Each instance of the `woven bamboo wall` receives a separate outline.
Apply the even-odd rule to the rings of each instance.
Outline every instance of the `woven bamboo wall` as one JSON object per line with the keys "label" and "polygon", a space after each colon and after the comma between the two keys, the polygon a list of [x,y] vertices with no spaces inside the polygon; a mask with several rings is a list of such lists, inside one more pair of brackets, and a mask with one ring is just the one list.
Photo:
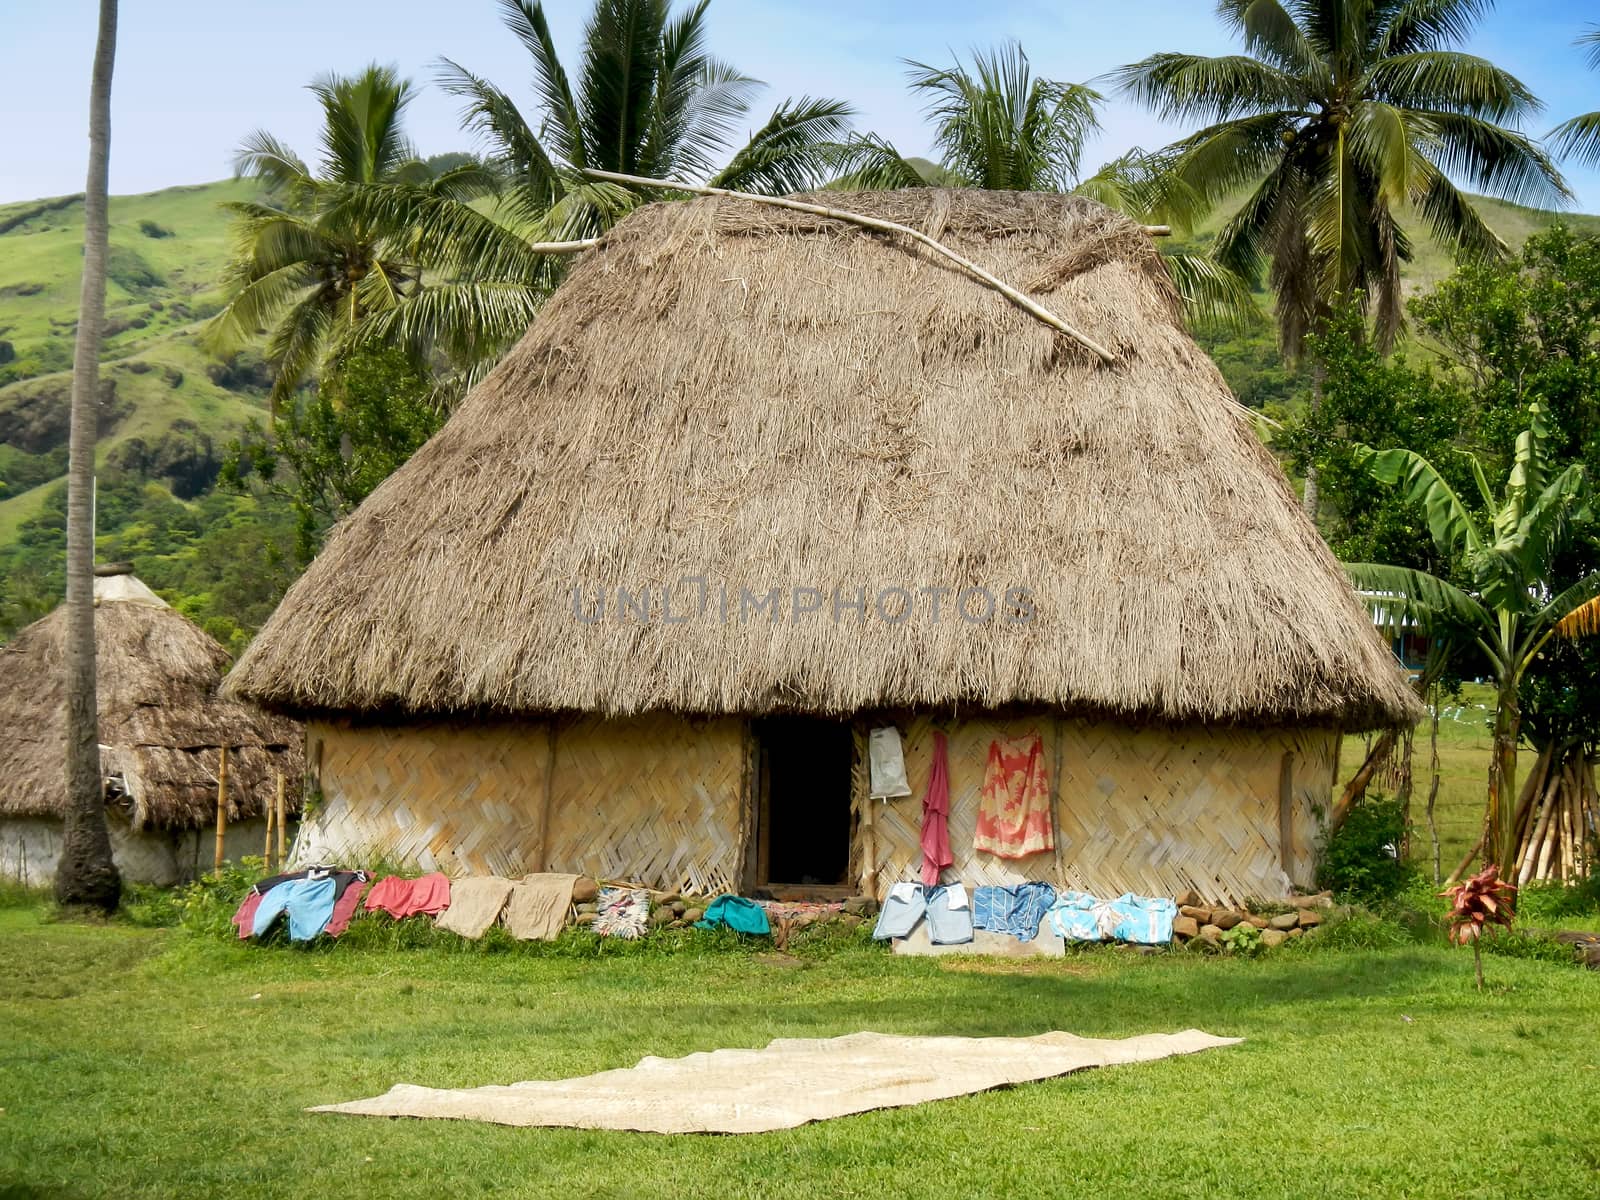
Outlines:
{"label": "woven bamboo wall", "polygon": [[743,724],[734,718],[695,722],[664,714],[622,721],[587,718],[561,726],[557,737],[549,855],[549,868],[701,895],[738,890],[742,852]]}
{"label": "woven bamboo wall", "polygon": [[322,805],[303,827],[295,860],[368,862],[381,858],[454,874],[490,873],[516,875],[546,868],[705,894],[737,888],[741,850],[742,724],[734,719],[697,723],[665,715],[626,721],[591,718],[556,723],[552,786],[545,792],[552,750],[549,724],[537,722],[424,722],[386,727],[314,722],[308,727],[309,765],[320,781]]}
{"label": "woven bamboo wall", "polygon": [[[951,794],[950,840],[956,863],[944,876],[974,886],[1041,879],[1104,896],[1133,893],[1170,896],[1192,888],[1213,903],[1284,896],[1290,884],[1310,884],[1318,825],[1317,805],[1325,806],[1331,785],[1333,737],[1329,732],[1132,728],[1111,724],[1051,720],[1047,717],[981,718],[939,725],[949,738]],[[1057,850],[1021,860],[1003,859],[972,849],[979,795],[992,739],[1039,732],[1056,794]],[[933,721],[918,717],[900,721],[912,797],[887,802],[866,800],[864,783],[858,781],[857,810],[870,802],[874,863],[863,861],[865,838],[857,838],[856,878],[872,866],[880,896],[896,880],[916,878],[920,867],[921,802],[931,765]],[[1280,835],[1284,753],[1293,752],[1287,845]]]}

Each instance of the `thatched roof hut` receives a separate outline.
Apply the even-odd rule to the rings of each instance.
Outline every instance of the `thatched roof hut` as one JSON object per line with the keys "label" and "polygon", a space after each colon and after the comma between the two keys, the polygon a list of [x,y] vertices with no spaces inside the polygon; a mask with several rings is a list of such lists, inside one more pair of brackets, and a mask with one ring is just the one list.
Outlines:
{"label": "thatched roof hut", "polygon": [[[115,849],[126,874],[165,883],[186,873],[174,856],[184,834],[215,826],[220,748],[229,746],[228,817],[238,837],[257,826],[239,852],[261,853],[264,845],[258,824],[275,799],[277,775],[284,774],[289,811],[297,814],[303,763],[303,732],[295,721],[216,694],[231,657],[217,641],[175,610],[125,568],[98,568],[94,587],[101,756]],[[66,612],[63,605],[0,648],[0,874],[25,875],[35,883],[54,869],[51,841],[64,813],[65,667]]]}
{"label": "thatched roof hut", "polygon": [[[832,205],[913,225],[1031,294],[1116,355],[1111,367],[918,245],[826,219],[719,198],[650,206],[629,217],[580,260],[527,335],[436,436],[344,522],[241,660],[228,684],[237,695],[420,747],[421,731],[558,717],[592,731],[695,716],[760,743],[751,719],[785,713],[852,722],[938,720],[1020,713],[1024,723],[1138,731],[1263,731],[1331,753],[1331,731],[1412,721],[1416,703],[1338,566],[1212,364],[1185,331],[1172,284],[1144,230],[1086,199],[1028,194],[924,190],[828,197]],[[559,855],[547,831],[499,863]],[[730,767],[742,812],[760,787]],[[739,840],[758,839],[759,813],[739,820]],[[733,868],[708,873],[726,884],[751,878]]]}

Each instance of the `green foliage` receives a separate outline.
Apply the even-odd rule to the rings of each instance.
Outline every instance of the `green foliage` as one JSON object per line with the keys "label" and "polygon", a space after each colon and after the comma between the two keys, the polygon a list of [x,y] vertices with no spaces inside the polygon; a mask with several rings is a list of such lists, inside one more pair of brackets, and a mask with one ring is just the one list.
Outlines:
{"label": "green foliage", "polygon": [[1591,919],[1600,916],[1600,873],[1595,873],[1583,881],[1573,884],[1554,882],[1531,882],[1519,889],[1517,908],[1520,923],[1536,925],[1547,924],[1553,925],[1575,918]]}
{"label": "green foliage", "polygon": [[1365,800],[1353,807],[1343,825],[1319,847],[1317,879],[1319,886],[1331,889],[1342,897],[1365,903],[1392,899],[1401,893],[1407,884],[1408,870],[1397,854],[1405,833],[1401,804],[1395,799],[1370,794]]}
{"label": "green foliage", "polygon": [[144,236],[155,239],[161,239],[175,236],[174,231],[163,226],[156,221],[148,218],[139,221],[138,228]]}
{"label": "green foliage", "polygon": [[1451,177],[1511,199],[1557,204],[1567,193],[1547,154],[1516,127],[1539,103],[1520,81],[1486,60],[1451,49],[1466,40],[1484,7],[1478,0],[1441,0],[1420,6],[1395,0],[1349,0],[1290,6],[1223,0],[1217,11],[1246,53],[1215,57],[1177,52],[1155,54],[1118,72],[1121,89],[1165,119],[1204,124],[1171,148],[1174,185],[1212,204],[1248,189],[1250,198],[1219,232],[1213,254],[1222,265],[1251,280],[1266,269],[1275,294],[1280,341],[1293,356],[1306,334],[1342,294],[1372,305],[1380,342],[1387,347],[1402,325],[1400,269],[1412,256],[1412,244],[1397,215],[1408,206],[1420,211],[1433,237],[1470,256],[1493,256],[1501,246]]}
{"label": "green foliage", "polygon": [[1483,954],[1570,966],[1582,965],[1573,947],[1536,933],[1510,929],[1497,929],[1477,942]]}
{"label": "green foliage", "polygon": [[1227,952],[1236,953],[1247,957],[1255,955],[1263,948],[1262,931],[1251,924],[1242,923],[1224,931],[1218,941]]}
{"label": "green foliage", "polygon": [[225,484],[242,490],[253,477],[267,493],[286,501],[295,515],[295,549],[302,565],[313,557],[327,528],[352,509],[418,449],[439,427],[444,417],[434,402],[431,378],[396,350],[363,349],[343,355],[311,395],[298,395],[272,418],[270,440],[255,428],[230,448],[221,471]]}
{"label": "green foliage", "polygon": [[1299,939],[1293,943],[1297,951],[1334,952],[1363,951],[1384,951],[1412,944],[1414,940],[1411,932],[1400,921],[1358,908],[1347,915],[1331,918],[1318,928],[1315,935]]}

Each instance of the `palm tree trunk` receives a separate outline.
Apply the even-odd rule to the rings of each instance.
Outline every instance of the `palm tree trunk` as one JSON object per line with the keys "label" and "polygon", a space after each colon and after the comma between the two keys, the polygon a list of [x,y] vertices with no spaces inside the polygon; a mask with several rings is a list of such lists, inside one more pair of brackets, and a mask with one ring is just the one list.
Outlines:
{"label": "palm tree trunk", "polygon": [[99,395],[99,356],[103,330],[108,242],[108,170],[110,143],[110,95],[116,42],[117,0],[101,0],[90,99],[90,150],[85,197],[85,239],[79,322],[76,336],[71,401],[68,486],[66,602],[67,616],[66,811],[62,853],[55,879],[55,896],[61,904],[114,910],[120,899],[120,880],[113,858],[106,821],[98,734],[93,582],[94,537],[92,508]]}

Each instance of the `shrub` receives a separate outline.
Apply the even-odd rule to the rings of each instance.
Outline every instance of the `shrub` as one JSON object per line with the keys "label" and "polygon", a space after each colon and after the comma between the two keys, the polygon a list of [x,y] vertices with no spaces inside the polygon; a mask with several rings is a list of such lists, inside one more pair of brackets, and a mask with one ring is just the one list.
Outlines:
{"label": "shrub", "polygon": [[174,231],[163,226],[151,219],[144,219],[139,222],[138,228],[144,236],[155,239],[161,239],[174,236]]}
{"label": "shrub", "polygon": [[1412,934],[1399,922],[1363,911],[1357,910],[1346,916],[1326,921],[1312,937],[1298,939],[1288,945],[1307,948],[1316,947],[1333,950],[1385,950],[1413,942]]}
{"label": "shrub", "polygon": [[1392,899],[1404,889],[1411,873],[1399,857],[1398,850],[1406,830],[1399,800],[1373,796],[1354,807],[1341,827],[1322,843],[1319,851],[1318,884],[1352,900],[1369,903]]}

